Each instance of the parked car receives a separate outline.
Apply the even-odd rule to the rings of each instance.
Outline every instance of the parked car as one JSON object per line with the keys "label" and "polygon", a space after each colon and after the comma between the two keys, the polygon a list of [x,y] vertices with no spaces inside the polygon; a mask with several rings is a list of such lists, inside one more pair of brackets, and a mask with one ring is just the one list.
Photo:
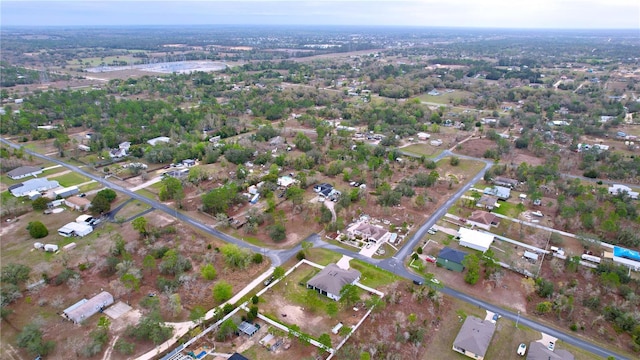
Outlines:
{"label": "parked car", "polygon": [[437,260],[436,257],[430,255],[426,255],[425,260],[428,262],[432,263],[436,263]]}
{"label": "parked car", "polygon": [[554,351],[555,345],[555,344],[552,340],[550,343],[549,341],[548,349],[552,351]]}
{"label": "parked car", "polygon": [[437,231],[438,230],[433,227],[431,227],[427,232],[432,235],[436,234]]}
{"label": "parked car", "polygon": [[265,285],[263,286],[268,286],[272,281],[273,283],[274,278],[272,275],[271,277],[265,280],[263,284]]}
{"label": "parked car", "polygon": [[526,344],[522,343],[521,343],[518,348],[517,350],[517,354],[521,356],[525,356],[527,347]]}
{"label": "parked car", "polygon": [[413,283],[416,285],[423,285],[423,281],[421,280],[413,280]]}
{"label": "parked car", "polygon": [[434,278],[433,277],[430,281],[435,284],[439,284],[441,283],[438,279]]}

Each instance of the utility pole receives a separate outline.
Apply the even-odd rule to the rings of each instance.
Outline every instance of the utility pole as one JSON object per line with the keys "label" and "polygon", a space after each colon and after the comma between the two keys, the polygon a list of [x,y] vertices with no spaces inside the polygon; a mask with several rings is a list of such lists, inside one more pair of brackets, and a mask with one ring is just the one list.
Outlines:
{"label": "utility pole", "polygon": [[518,327],[519,320],[520,314],[520,310],[518,310],[517,315],[517,320],[515,326],[517,329]]}

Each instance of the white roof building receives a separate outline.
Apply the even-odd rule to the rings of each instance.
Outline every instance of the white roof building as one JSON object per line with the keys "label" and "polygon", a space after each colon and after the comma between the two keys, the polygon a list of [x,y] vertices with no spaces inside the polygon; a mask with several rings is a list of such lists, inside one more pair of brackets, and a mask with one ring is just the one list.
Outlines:
{"label": "white roof building", "polygon": [[489,249],[494,239],[493,235],[484,233],[477,231],[461,227],[458,232],[460,239],[460,245],[480,251],[484,252]]}
{"label": "white roof building", "polygon": [[163,143],[168,143],[170,142],[170,138],[169,137],[161,136],[149,140],[146,142],[153,146],[160,142]]}
{"label": "white roof building", "polygon": [[44,178],[37,178],[28,180],[20,184],[12,185],[14,186],[9,187],[9,190],[13,196],[18,197],[24,196],[34,191],[44,191],[59,187],[59,183],[56,181],[51,181]]}
{"label": "white roof building", "polygon": [[93,227],[89,225],[76,222],[71,222],[58,229],[58,234],[65,237],[77,236],[81,237],[85,236],[89,234],[93,231]]}
{"label": "white roof building", "polygon": [[608,188],[609,193],[612,195],[616,195],[621,194],[626,192],[628,196],[632,199],[638,199],[639,194],[638,192],[634,192],[631,188],[625,185],[619,184],[613,184],[612,186]]}

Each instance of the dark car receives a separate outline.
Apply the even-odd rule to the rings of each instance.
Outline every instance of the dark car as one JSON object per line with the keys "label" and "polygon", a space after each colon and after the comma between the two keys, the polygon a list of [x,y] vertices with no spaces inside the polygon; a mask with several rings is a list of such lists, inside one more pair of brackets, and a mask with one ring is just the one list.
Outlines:
{"label": "dark car", "polygon": [[416,285],[423,285],[423,281],[421,280],[413,280],[413,283]]}
{"label": "dark car", "polygon": [[274,278],[272,275],[271,277],[265,280],[263,284],[265,285],[263,286],[268,286],[272,281],[273,283]]}

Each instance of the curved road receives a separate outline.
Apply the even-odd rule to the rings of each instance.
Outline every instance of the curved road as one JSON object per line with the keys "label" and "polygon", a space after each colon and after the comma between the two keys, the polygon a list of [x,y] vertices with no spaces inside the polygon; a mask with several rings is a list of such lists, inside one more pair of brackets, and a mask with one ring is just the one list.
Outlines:
{"label": "curved road", "polygon": [[[394,257],[382,260],[369,258],[323,241],[317,234],[313,234],[306,239],[316,247],[328,249],[374,265],[378,267],[410,280],[417,280],[422,278],[406,270],[402,261],[408,256],[430,227],[434,225],[437,219],[443,216],[468,189],[483,176],[486,171],[494,164],[490,161],[461,155],[455,155],[460,158],[485,162],[485,167],[469,181],[438,209],[434,213],[403,246]],[[78,167],[33,151],[23,148],[25,152],[41,159],[58,164],[98,182],[106,187],[113,189],[166,213],[198,229],[223,240],[265,255],[270,258],[274,266],[281,265],[295,255],[301,248],[300,244],[292,249],[282,250],[265,249],[245,242],[214,229],[168,206],[154,200],[147,198],[121,186],[112,183],[103,178],[90,173]],[[533,320],[483,301],[461,292],[444,286],[440,291],[448,295],[499,314],[511,320],[519,319],[520,323],[533,329],[550,335],[569,344],[576,346],[599,356],[606,357],[612,356],[617,359],[626,360],[627,358],[609,350],[555,329]],[[447,156],[453,155],[452,151],[446,150],[432,160],[437,161]],[[1,137],[0,142],[17,149],[21,147]]]}

